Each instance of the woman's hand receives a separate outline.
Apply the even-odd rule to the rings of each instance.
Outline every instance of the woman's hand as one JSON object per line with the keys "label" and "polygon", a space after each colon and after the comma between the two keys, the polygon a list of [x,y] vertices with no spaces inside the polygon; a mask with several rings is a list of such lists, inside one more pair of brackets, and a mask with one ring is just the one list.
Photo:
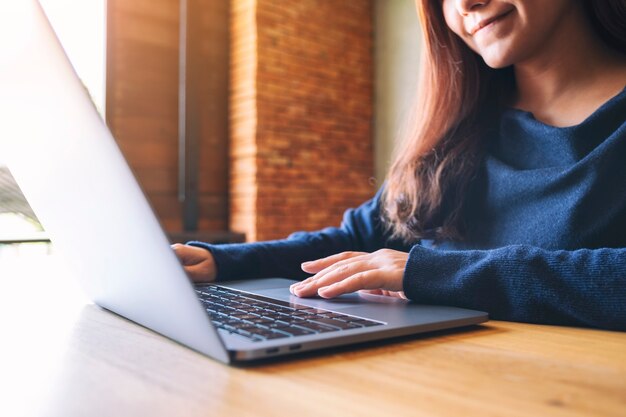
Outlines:
{"label": "woman's hand", "polygon": [[187,274],[195,282],[207,282],[214,281],[217,273],[215,263],[211,252],[205,249],[177,243],[172,245],[172,248],[182,264]]}
{"label": "woman's hand", "polygon": [[408,258],[408,253],[387,249],[383,249],[372,253],[356,252],[344,252],[314,261],[302,263],[302,267],[304,271],[315,275],[299,283],[294,284],[289,288],[293,294],[300,297],[309,297],[318,295],[324,298],[333,298],[342,294],[362,290],[375,294],[393,296],[406,299],[403,290],[403,279],[404,271]]}

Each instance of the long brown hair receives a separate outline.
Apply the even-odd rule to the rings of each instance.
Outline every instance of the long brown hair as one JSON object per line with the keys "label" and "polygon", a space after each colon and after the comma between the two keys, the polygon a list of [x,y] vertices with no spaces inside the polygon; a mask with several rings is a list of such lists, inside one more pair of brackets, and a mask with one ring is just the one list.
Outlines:
{"label": "long brown hair", "polygon": [[[390,169],[383,195],[382,216],[393,237],[412,243],[418,239],[457,240],[462,238],[464,231],[462,212],[466,194],[481,159],[482,142],[489,120],[493,118],[501,104],[515,88],[512,68],[493,70],[446,26],[441,0],[415,0],[424,38],[417,100],[413,116],[396,151],[395,160]],[[626,50],[626,7],[623,0],[585,0],[585,6],[594,26],[606,43],[622,51]]]}

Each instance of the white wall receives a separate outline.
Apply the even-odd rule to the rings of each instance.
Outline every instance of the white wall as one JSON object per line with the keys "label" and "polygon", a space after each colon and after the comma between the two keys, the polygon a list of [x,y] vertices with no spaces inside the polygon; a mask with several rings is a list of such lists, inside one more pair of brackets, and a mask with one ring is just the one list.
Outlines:
{"label": "white wall", "polygon": [[374,142],[375,158],[375,175],[380,187],[391,161],[392,153],[396,138],[402,124],[409,113],[414,98],[417,81],[421,37],[415,5],[415,0],[375,0],[374,42],[375,48]]}

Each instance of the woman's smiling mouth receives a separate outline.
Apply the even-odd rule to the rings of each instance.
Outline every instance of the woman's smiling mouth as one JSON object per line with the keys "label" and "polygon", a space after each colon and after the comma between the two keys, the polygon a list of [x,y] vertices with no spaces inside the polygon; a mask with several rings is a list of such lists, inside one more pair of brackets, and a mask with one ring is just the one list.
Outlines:
{"label": "woman's smiling mouth", "polygon": [[510,14],[514,9],[511,9],[497,15],[484,19],[480,21],[475,25],[473,26],[469,32],[470,35],[473,36],[482,29],[488,26],[493,24]]}

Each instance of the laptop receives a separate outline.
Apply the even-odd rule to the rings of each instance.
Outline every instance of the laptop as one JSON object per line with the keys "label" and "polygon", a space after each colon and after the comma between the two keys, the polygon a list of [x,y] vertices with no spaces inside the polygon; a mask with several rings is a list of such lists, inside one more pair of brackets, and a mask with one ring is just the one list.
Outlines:
{"label": "laptop", "polygon": [[0,41],[0,150],[16,180],[50,237],[58,253],[63,256],[93,302],[98,305],[194,350],[224,363],[244,362],[314,350],[483,323],[488,319],[486,313],[451,307],[422,305],[390,297],[352,293],[330,300],[297,298],[287,289],[294,281],[283,277],[241,281],[221,282],[217,285],[194,285],[186,275],[155,215],[113,137],[102,120],[67,58],[38,2],[33,0],[17,2],[5,2],[0,8],[0,26],[7,31]]}

